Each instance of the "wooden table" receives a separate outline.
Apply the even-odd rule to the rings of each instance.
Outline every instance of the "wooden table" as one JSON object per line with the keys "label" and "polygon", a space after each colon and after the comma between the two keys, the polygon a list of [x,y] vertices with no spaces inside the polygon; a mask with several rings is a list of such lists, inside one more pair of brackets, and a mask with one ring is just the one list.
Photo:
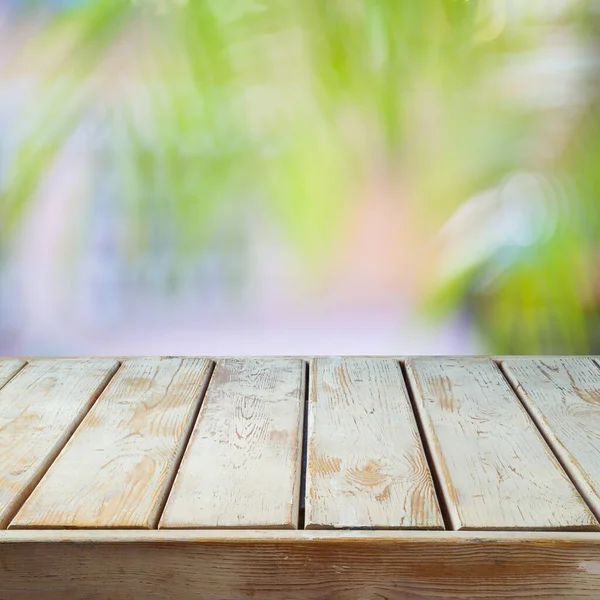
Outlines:
{"label": "wooden table", "polygon": [[594,357],[449,357],[167,358],[0,359],[0,599],[158,600],[239,599],[451,599],[530,598],[599,599],[600,585],[600,367]]}

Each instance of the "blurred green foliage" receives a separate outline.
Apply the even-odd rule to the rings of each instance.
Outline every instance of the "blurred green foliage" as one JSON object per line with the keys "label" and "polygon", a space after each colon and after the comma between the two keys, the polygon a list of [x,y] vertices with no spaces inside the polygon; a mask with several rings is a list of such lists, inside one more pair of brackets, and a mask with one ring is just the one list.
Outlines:
{"label": "blurred green foliage", "polygon": [[[402,180],[411,197],[398,200],[412,203],[419,226],[436,232],[472,195],[498,185],[513,172],[527,170],[547,179],[543,210],[554,211],[552,231],[523,243],[505,242],[444,277],[434,270],[428,280],[424,313],[428,319],[467,307],[493,352],[590,352],[600,347],[597,319],[598,212],[600,137],[597,82],[590,81],[578,107],[567,142],[546,161],[531,156],[531,142],[547,120],[567,118],[560,110],[532,107],[517,100],[498,74],[506,63],[527,56],[543,43],[548,24],[533,16],[513,19],[493,2],[470,0],[317,0],[287,1],[229,0],[149,1],[93,0],[50,17],[17,66],[37,63],[39,55],[46,57],[35,96],[21,110],[15,124],[16,149],[10,154],[0,192],[0,225],[5,246],[55,158],[82,122],[92,119],[106,135],[106,150],[120,190],[121,214],[127,224],[126,253],[133,258],[153,245],[157,223],[175,233],[173,259],[177,263],[201,249],[214,235],[216,221],[225,215],[256,210],[274,215],[302,256],[316,265],[340,233],[374,164],[391,180]],[[593,2],[577,2],[554,18],[556,26],[570,28],[582,44],[596,45],[598,32]],[[412,257],[389,257],[399,263]]]}

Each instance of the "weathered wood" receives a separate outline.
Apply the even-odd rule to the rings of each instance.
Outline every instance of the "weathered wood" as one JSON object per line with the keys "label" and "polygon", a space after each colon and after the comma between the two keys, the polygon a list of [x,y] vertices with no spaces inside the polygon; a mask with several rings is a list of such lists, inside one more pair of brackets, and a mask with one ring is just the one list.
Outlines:
{"label": "weathered wood", "polygon": [[9,541],[0,534],[0,597],[4,600],[106,600],[145,600],[152,598],[163,600],[238,599],[285,600],[361,600],[365,598],[395,600],[493,600],[497,599],[544,600],[597,600],[600,596],[600,539],[595,534],[573,534],[569,536],[534,537],[505,534],[466,537],[459,532],[406,536],[399,532],[308,532],[280,532],[281,536],[265,536],[266,532],[251,532],[252,536],[237,532],[220,532],[219,537],[203,534],[190,537],[190,532],[141,531],[132,538],[131,532],[115,532],[109,540],[98,541],[98,535],[86,538],[80,532],[58,532],[54,543],[48,543],[48,532],[37,532],[45,538],[40,541]]}
{"label": "weathered wood", "polygon": [[454,529],[533,529],[596,530],[599,525],[533,424],[496,364],[486,359],[463,359],[440,358],[407,360],[407,370],[414,392],[415,402],[433,458],[452,524]]}
{"label": "weathered wood", "polygon": [[0,389],[24,366],[25,362],[21,360],[17,359],[10,359],[0,359]]}
{"label": "weathered wood", "polygon": [[160,523],[163,528],[226,527],[246,527],[275,528],[296,527],[298,518],[304,400],[304,363],[300,360],[278,359],[232,359],[218,362],[197,423]]}
{"label": "weathered wood", "polygon": [[[363,600],[367,598],[395,600],[597,600],[600,595],[600,527],[559,464],[563,464],[590,505],[598,501],[600,369],[587,359],[514,357],[501,367],[521,398],[517,398],[496,364],[484,359],[410,359],[407,368],[426,445],[424,452],[399,364],[394,358],[318,358],[312,361],[307,450],[306,531],[297,531],[303,421],[305,364],[300,358],[221,359],[194,427],[211,368],[210,362],[196,359],[129,359],[101,394],[119,364],[111,359],[86,361],[38,360],[22,368],[22,361],[0,361],[0,513],[7,522],[31,493],[13,523],[22,529],[0,530],[0,600],[147,600],[260,600]],[[443,526],[424,455],[427,450],[450,526],[464,531],[410,530]],[[156,526],[190,435],[191,439],[160,530],[140,528]],[[2,493],[22,476],[22,485],[11,504],[4,504]],[[34,519],[20,523],[30,509]]]}
{"label": "weathered wood", "polygon": [[193,424],[201,397],[210,375],[211,362],[204,359],[159,359],[135,359],[126,361],[84,420],[75,434],[11,523],[10,528],[32,527],[41,528],[131,527],[146,528],[155,527]]}
{"label": "weathered wood", "polygon": [[479,531],[380,529],[317,529],[307,530],[267,528],[263,529],[239,528],[144,529],[124,528],[100,529],[10,529],[0,530],[0,544],[9,544],[36,542],[45,543],[169,543],[189,542],[200,543],[227,542],[253,543],[259,541],[269,543],[278,543],[282,541],[331,541],[340,540],[354,543],[387,541],[404,542],[416,540],[429,543],[456,540],[464,542],[484,542],[490,544],[509,541],[524,541],[531,543],[555,541],[560,544],[583,542],[600,545],[600,531],[539,531],[535,530]]}
{"label": "weathered wood", "polygon": [[323,358],[312,361],[308,419],[308,447],[305,528],[443,528],[443,520],[438,505],[432,480],[404,382],[399,362],[391,359]]}
{"label": "weathered wood", "polygon": [[525,403],[533,419],[592,509],[600,518],[600,369],[591,358],[578,357],[536,358],[503,361],[503,370]]}
{"label": "weathered wood", "polygon": [[0,390],[0,527],[4,527],[50,465],[120,364],[113,359],[65,359],[61,360],[37,360],[29,363]]}

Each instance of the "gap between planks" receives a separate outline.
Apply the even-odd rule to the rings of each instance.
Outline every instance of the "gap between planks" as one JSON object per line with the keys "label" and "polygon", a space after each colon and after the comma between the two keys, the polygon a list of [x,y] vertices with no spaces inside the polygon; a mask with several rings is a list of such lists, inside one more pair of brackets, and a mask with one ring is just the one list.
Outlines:
{"label": "gap between planks", "polygon": [[160,521],[162,517],[180,467],[189,444],[192,435],[198,421],[206,393],[210,385],[216,365],[216,361],[210,360],[206,378],[191,419],[191,425],[184,434],[184,439],[179,453],[174,461],[174,467],[165,488],[165,493],[157,509],[157,515],[152,524],[152,529],[157,529]]}
{"label": "gap between planks", "polygon": [[[405,358],[397,358],[398,362],[401,366],[402,376],[408,392],[411,408],[417,423],[419,431],[419,435],[424,448],[427,462],[434,481],[435,491],[443,516],[447,532],[455,536],[459,534],[466,539],[476,536],[479,540],[482,536],[490,537],[490,534],[495,533],[490,539],[502,539],[502,535],[498,536],[495,532],[489,531],[481,532],[482,535],[478,535],[474,532],[461,532],[451,531],[446,500],[440,486],[439,478],[435,463],[432,459],[430,449],[426,437],[423,433],[423,425],[419,413],[415,410],[413,390],[411,383],[406,373]],[[302,454],[300,488],[300,516],[298,527],[300,531],[304,530],[304,508],[306,484],[307,437],[307,424],[306,413],[308,406],[308,398],[310,379],[311,377],[309,361],[304,360],[305,377],[304,404],[303,408],[305,417],[304,420],[302,440]],[[549,441],[529,409],[527,402],[522,397],[518,390],[509,379],[502,364],[502,358],[492,357],[490,359],[499,366],[502,373],[508,384],[524,407],[531,418],[536,428],[540,433],[563,468],[580,493],[580,491],[564,463],[557,454],[553,446]],[[182,446],[182,450],[177,460],[177,467],[174,471],[162,504],[158,514],[162,516],[166,502],[172,490],[172,485],[182,459],[188,446],[191,435],[195,427],[207,387],[204,392],[198,400],[194,417],[192,420],[193,425],[185,435],[185,441]],[[63,445],[50,459],[45,467],[41,472],[37,481],[30,492],[21,499],[14,514],[18,511],[37,484],[50,467],[62,449]],[[308,536],[308,540],[322,537],[326,539],[328,533],[332,533],[334,538],[345,532],[341,530],[332,531],[322,530],[316,535],[313,529]],[[351,536],[354,535],[362,539],[365,533],[372,533],[376,537],[382,535],[385,530],[364,530],[360,532],[354,530],[346,532]],[[27,531],[17,531],[11,532],[11,538],[30,539],[36,538],[39,534],[41,530],[32,530],[33,536],[27,538]],[[120,361],[115,371],[96,396],[90,408],[95,404],[103,392],[121,368],[124,362]],[[398,530],[392,530],[390,533],[393,538],[395,534],[401,534],[400,538],[413,536],[418,532],[412,531],[402,532]],[[65,443],[65,445],[77,430],[89,409],[76,424]],[[517,537],[527,538],[523,531],[517,532],[507,532],[510,538]],[[576,534],[571,533],[553,532],[549,532],[549,535],[554,537],[559,534],[563,536],[567,535],[577,539]],[[17,375],[30,361],[25,361],[13,375],[9,379],[5,384]],[[214,359],[211,359],[211,366],[207,386],[211,379],[216,363]],[[436,532],[420,532],[435,538],[440,537],[440,531]],[[212,530],[204,529],[201,535],[196,532],[193,537],[198,538],[206,537],[204,535]],[[247,529],[241,537],[248,537],[252,539],[253,535],[248,535],[255,532]],[[224,530],[215,528],[216,537],[222,536]],[[97,539],[104,539],[108,536],[103,535],[104,529],[97,532],[101,534]],[[232,530],[232,534],[239,539],[242,530],[236,530],[235,535]],[[6,541],[7,536],[2,531],[0,541]],[[583,535],[586,539],[590,539],[590,532],[577,535]],[[164,537],[170,537],[171,531],[168,536],[164,535],[165,530],[162,530],[161,540]],[[539,537],[541,532],[535,532],[533,538]],[[279,538],[280,532],[273,535],[274,539]],[[119,531],[125,532],[128,530],[121,530]],[[293,534],[291,539],[295,539]],[[174,539],[179,539],[176,535]]]}
{"label": "gap between planks", "polygon": [[[306,364],[302,359],[280,359],[261,360],[238,357],[218,362],[199,417],[159,525],[159,529],[236,529],[297,528],[299,516]],[[229,477],[221,478],[219,472],[227,472]]]}
{"label": "gap between planks", "polygon": [[[190,396],[190,411],[188,424],[176,439],[179,443],[179,447],[173,457],[170,468],[160,495],[160,499],[152,510],[154,514],[149,516],[147,522],[143,524],[122,522],[115,529],[127,530],[134,529],[157,529],[159,519],[171,491],[173,482],[187,446],[203,402],[204,397],[215,366],[214,361],[200,359],[204,366],[191,372],[202,376],[202,382],[195,396]],[[73,443],[80,429],[86,427],[88,419],[99,401],[114,401],[115,392],[112,388],[114,384],[123,386],[127,376],[131,376],[132,372],[127,372],[127,367],[139,363],[145,361],[133,357],[122,362],[102,390],[75,430],[71,434],[60,452],[46,471],[47,474],[63,457],[63,451],[67,445]],[[16,521],[11,522],[9,526],[11,530],[22,528],[37,530],[57,529],[106,530],[113,529],[112,525],[99,523],[53,523],[34,522],[24,524],[18,520],[21,515],[18,512]],[[32,490],[23,504],[27,507],[26,502],[30,502],[34,493],[39,494],[43,492],[44,480]],[[194,363],[194,359],[185,358],[175,359],[181,363],[188,360]],[[174,374],[179,373],[183,365],[179,364]],[[168,394],[170,382],[165,393],[165,398]],[[178,390],[177,385],[173,394],[177,395]],[[149,359],[160,362],[165,359]],[[160,364],[157,368],[157,374],[160,370]],[[171,374],[171,383],[175,375]]]}
{"label": "gap between planks", "polygon": [[[571,481],[579,494],[596,518],[600,521],[600,511],[597,506],[590,497],[588,489],[582,485],[578,476],[573,472],[573,468],[565,458],[557,446],[559,440],[554,441],[548,431],[547,426],[543,423],[526,396],[517,377],[503,361],[498,361],[498,365],[504,377],[528,415],[550,450],[557,460],[567,476]],[[596,358],[589,357],[593,366],[597,368],[599,380],[600,378],[600,363]],[[548,357],[534,357],[542,360]],[[529,359],[533,357],[524,357]]]}
{"label": "gap between planks", "polygon": [[[41,480],[51,467],[65,446],[75,433],[89,412],[117,373],[121,368],[123,362],[115,360],[116,366],[103,383],[96,389],[86,410],[82,411],[78,418],[71,423],[70,430],[67,428],[67,434],[62,444],[57,445],[44,459],[38,471],[31,481],[27,489],[18,499],[10,511],[6,513],[3,519],[3,523],[0,527],[0,532],[7,529],[13,519],[36,488]],[[0,387],[0,391],[18,375],[24,370],[26,366],[33,364],[31,360],[25,360],[18,370]]]}
{"label": "gap between planks", "polygon": [[[308,424],[309,396],[314,374],[310,367],[310,362],[302,359],[304,392],[302,396],[303,428],[302,426],[301,460],[300,479],[297,498],[299,510],[297,531],[305,530],[305,512],[307,477],[308,443]],[[195,526],[188,529],[207,531],[214,530],[218,531],[235,530],[239,531],[248,530],[263,530],[272,529],[279,530],[279,527],[263,527],[257,529],[242,527],[234,527],[221,525],[211,526]],[[197,428],[200,416],[201,403],[198,407],[198,414],[190,431],[180,458],[179,464],[181,464],[188,450],[194,430]],[[421,443],[426,446],[426,441],[421,432],[421,425],[419,417],[415,410],[410,399],[410,409],[417,423],[419,436]],[[413,394],[405,374],[403,361],[397,361],[401,374],[401,378],[406,386],[409,397]],[[173,485],[178,471],[176,471],[167,494],[160,515],[159,524],[164,516],[164,510],[173,491]],[[447,510],[443,497],[436,486],[435,493],[436,497],[447,516]],[[435,479],[436,475],[433,463],[427,454],[426,458],[427,466]],[[448,529],[449,520],[446,515],[444,519],[444,525]],[[382,531],[378,528],[364,528],[364,530]],[[205,393],[210,389],[210,380]],[[168,530],[162,527],[158,527],[162,531]],[[403,391],[399,387],[398,394]],[[344,529],[335,529],[339,531]]]}
{"label": "gap between planks", "polygon": [[[495,366],[499,381],[505,381],[506,388],[523,411],[524,418],[529,421],[532,433],[534,431],[538,434],[540,443],[546,448],[547,455],[556,461],[555,466],[557,473],[562,470],[563,480],[572,486],[572,497],[577,499],[581,507],[588,511],[587,516],[582,513],[586,520],[581,524],[577,522],[573,525],[568,523],[562,527],[554,527],[536,522],[505,524],[485,523],[476,523],[478,517],[476,511],[480,508],[473,507],[470,515],[456,512],[461,506],[458,501],[451,498],[450,494],[454,492],[454,481],[445,470],[444,461],[438,457],[434,459],[433,453],[429,453],[427,457],[430,462],[431,471],[440,483],[445,481],[445,485],[436,488],[440,505],[445,505],[449,513],[449,507],[453,504],[453,512],[449,529],[478,532],[498,531],[598,531],[598,524],[578,488],[573,485],[573,479],[563,467],[553,447],[548,444],[537,422],[531,419],[527,407],[522,404],[520,395],[516,393],[514,387],[507,379],[506,375],[502,369],[500,361],[483,357]],[[424,445],[427,447],[429,443],[438,444],[437,437],[433,437],[429,440],[428,428],[435,427],[431,423],[427,425],[423,421],[429,413],[429,407],[418,406],[415,398],[413,406],[418,421],[423,426],[420,432],[422,436]],[[479,361],[465,357],[426,357],[433,360],[433,364],[449,362],[454,358],[458,359],[457,363],[466,365],[472,362],[476,363]],[[408,365],[403,365],[408,388],[414,393],[411,377],[408,376]],[[474,522],[466,524],[462,522],[467,519],[474,519]],[[419,364],[420,360],[412,358],[412,364]],[[436,436],[436,432],[432,428],[431,435]],[[421,402],[425,402],[426,396],[422,396]],[[588,516],[594,522],[587,523]],[[437,453],[442,451],[436,446]],[[509,515],[501,518],[513,518]],[[421,393],[432,393],[422,391]],[[417,385],[417,378],[414,383]],[[577,514],[577,519],[581,515]]]}
{"label": "gap between planks", "polygon": [[411,409],[416,421],[419,435],[424,452],[426,461],[433,481],[434,489],[444,524],[444,528],[447,532],[453,530],[452,523],[446,497],[443,491],[443,487],[432,454],[430,445],[424,430],[424,425],[415,404],[414,391],[406,370],[406,365],[404,360],[399,361],[402,376],[406,387]]}
{"label": "gap between planks", "polygon": [[368,529],[443,529],[444,524],[423,446],[399,361],[392,357],[383,359],[333,356],[312,361],[309,407],[308,467],[306,477],[307,529]]}
{"label": "gap between planks", "polygon": [[[0,533],[8,528],[11,522],[56,460],[65,446],[73,436],[87,415],[104,391],[121,368],[122,362],[115,359],[116,365],[103,383],[97,387],[94,394],[91,398],[89,405],[67,429],[67,434],[62,444],[58,444],[45,458],[34,477],[31,480],[26,490],[18,499],[10,511],[6,513],[0,525]],[[0,391],[28,366],[34,364],[35,361],[25,359],[19,369],[0,387]],[[47,360],[43,358],[39,360]]]}
{"label": "gap between planks", "polygon": [[[5,380],[0,383],[0,390],[8,384],[28,365],[29,361],[21,359],[9,359],[7,360],[13,360],[21,363]],[[0,360],[6,360],[3,356]]]}
{"label": "gap between planks", "polygon": [[298,519],[298,530],[305,530],[305,517],[306,487],[307,465],[308,439],[308,412],[309,400],[310,378],[310,362],[303,359],[304,371],[303,417],[301,460],[299,508]]}
{"label": "gap between planks", "polygon": [[[436,496],[441,509],[445,527],[447,531],[451,529],[446,500],[440,486],[439,478],[426,437],[423,433],[423,425],[419,413],[415,410],[413,390],[409,379],[406,374],[405,360],[398,360],[401,371],[401,375],[407,390],[411,409],[417,424],[420,439],[424,449],[426,461],[433,478]],[[309,361],[303,360],[305,385],[302,409],[304,413],[303,425],[299,504],[300,510],[298,524],[298,530],[304,530],[304,522],[307,468],[308,420],[307,416],[311,374]],[[184,434],[184,442],[176,461],[176,466],[173,471],[158,512],[158,517],[150,529],[156,529],[164,512],[165,507],[172,490],[174,481],[190,441],[193,432],[197,424],[205,395],[213,375],[216,363],[212,360],[206,386],[198,399],[190,427]],[[65,442],[51,458],[46,466],[40,473],[34,486],[21,500],[11,516],[8,522],[12,519],[33,491],[39,482],[54,462],[62,449],[74,435],[85,417],[122,367],[125,362],[119,362],[118,367],[99,392],[88,410],[81,418]],[[28,363],[24,363],[18,372]],[[215,528],[221,530],[226,528]]]}

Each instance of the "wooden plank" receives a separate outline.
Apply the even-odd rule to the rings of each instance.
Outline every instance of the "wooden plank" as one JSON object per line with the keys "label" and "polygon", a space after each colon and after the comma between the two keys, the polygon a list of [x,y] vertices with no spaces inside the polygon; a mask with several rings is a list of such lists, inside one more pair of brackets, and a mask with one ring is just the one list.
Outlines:
{"label": "wooden plank", "polygon": [[323,358],[312,361],[308,419],[308,448],[305,528],[443,528],[443,520],[399,363],[393,359]]}
{"label": "wooden plank", "polygon": [[[236,599],[286,600],[359,599],[416,600],[597,600],[600,596],[600,541],[594,534],[536,538],[524,536],[504,537],[481,534],[467,539],[459,533],[403,537],[345,535],[337,530],[336,537],[315,536],[324,532],[278,532],[282,536],[243,536],[243,532],[232,532],[228,535],[189,537],[190,532],[141,531],[128,542],[114,535],[108,542],[57,531],[57,541],[0,541],[0,598],[8,600],[106,600],[143,600],[154,598],[163,600]],[[367,534],[389,532],[361,532]]]}
{"label": "wooden plank", "polygon": [[50,465],[120,364],[112,359],[66,359],[61,360],[37,360],[29,363],[0,390],[0,527],[4,527]]}
{"label": "wooden plank", "polygon": [[533,424],[496,364],[488,360],[440,358],[409,360],[406,368],[414,391],[415,402],[434,461],[452,524],[454,529],[531,529],[596,530],[599,525]]}
{"label": "wooden plank", "polygon": [[301,462],[301,441],[303,422],[305,369],[303,361],[282,359],[231,359],[218,362],[197,423],[159,526],[164,528],[225,527],[247,527],[276,528],[297,527]]}
{"label": "wooden plank", "polygon": [[253,542],[278,543],[282,541],[299,542],[314,541],[327,544],[333,541],[341,541],[355,543],[389,541],[400,543],[420,541],[432,544],[453,540],[469,543],[484,541],[489,544],[517,540],[533,543],[554,541],[560,543],[588,542],[600,545],[600,531],[564,531],[510,530],[504,531],[494,530],[478,531],[383,529],[315,529],[311,530],[267,528],[263,529],[237,528],[145,529],[91,529],[10,529],[0,530],[0,544],[35,543],[130,543],[176,543]]}
{"label": "wooden plank", "polygon": [[575,357],[557,358],[534,358],[504,361],[503,368],[507,376],[525,403],[533,419],[583,496],[598,517],[600,517],[600,369],[591,358]]}
{"label": "wooden plank", "polygon": [[24,365],[26,362],[18,359],[12,359],[0,359],[0,390]]}
{"label": "wooden plank", "polygon": [[83,528],[106,527],[148,528],[155,527],[195,418],[201,397],[209,379],[212,363],[205,359],[157,359],[127,360],[43,479],[11,523],[10,528]]}

